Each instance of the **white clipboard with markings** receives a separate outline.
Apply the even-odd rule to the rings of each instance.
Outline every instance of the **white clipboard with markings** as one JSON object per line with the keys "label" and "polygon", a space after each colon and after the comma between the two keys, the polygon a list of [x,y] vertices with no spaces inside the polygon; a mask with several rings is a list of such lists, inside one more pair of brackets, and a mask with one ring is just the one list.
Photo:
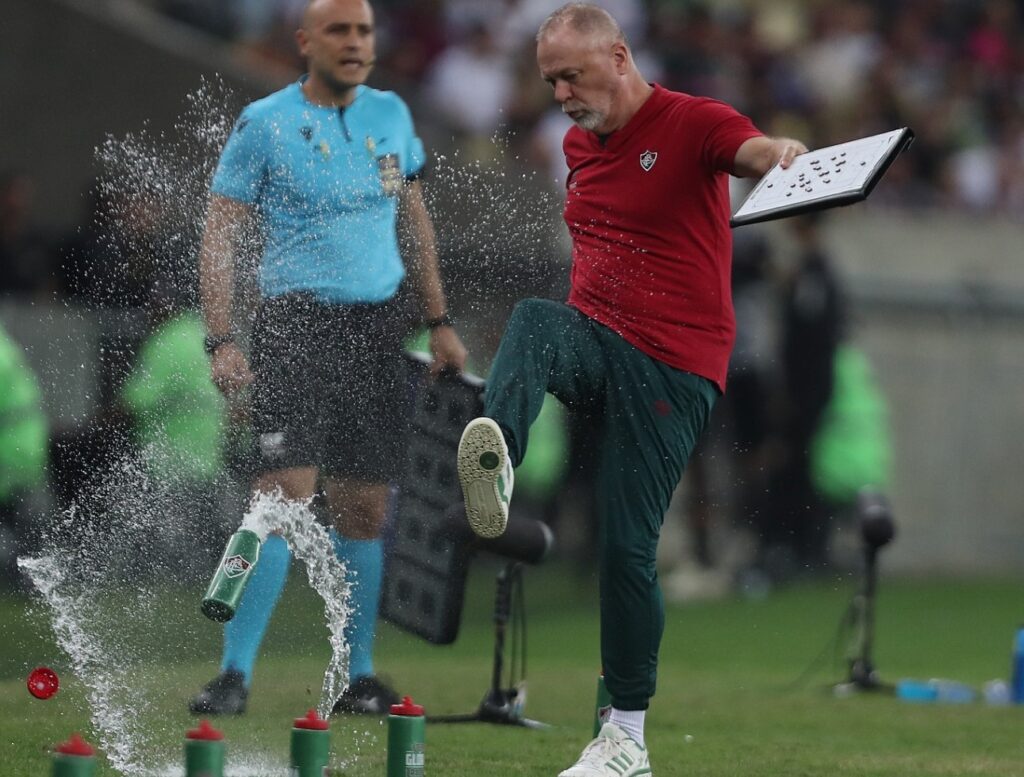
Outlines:
{"label": "white clipboard with markings", "polygon": [[807,152],[796,157],[788,170],[776,166],[762,177],[730,220],[730,226],[735,227],[853,203],[865,199],[897,156],[911,144],[914,134],[908,127]]}

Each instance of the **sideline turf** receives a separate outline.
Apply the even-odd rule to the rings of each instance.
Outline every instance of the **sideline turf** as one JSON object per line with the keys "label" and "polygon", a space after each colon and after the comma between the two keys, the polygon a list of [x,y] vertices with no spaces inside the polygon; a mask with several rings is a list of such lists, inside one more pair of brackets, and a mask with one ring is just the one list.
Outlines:
{"label": "sideline turf", "polygon": [[[844,673],[829,660],[799,689],[791,685],[830,641],[855,584],[852,579],[785,590],[761,601],[735,601],[669,608],[657,696],[649,716],[648,741],[656,776],[758,777],[931,775],[1012,777],[1024,774],[1024,708],[912,705],[872,694],[838,701],[825,688]],[[537,732],[487,725],[427,726],[427,775],[553,775],[573,761],[590,734],[595,675],[598,662],[595,581],[562,564],[527,572],[529,716],[558,725],[553,731]],[[1008,674],[1013,627],[1024,618],[1024,585],[1019,581],[884,581],[878,603],[876,662],[885,678],[944,676],[976,684]],[[49,636],[48,626],[27,616],[25,598],[0,595],[0,772],[16,776],[49,774],[49,746],[78,729],[93,741],[83,691]],[[290,720],[316,701],[327,648],[319,603],[298,576],[293,576],[272,625],[247,716],[217,722],[226,732],[231,756],[260,750],[285,763]],[[377,665],[433,714],[474,711],[489,682],[492,653],[491,599],[494,564],[482,563],[475,568],[460,640],[452,647],[433,647],[386,626],[380,638]],[[148,650],[156,668],[125,671],[126,683],[143,674],[153,691],[154,719],[146,722],[160,744],[153,765],[174,762],[185,730],[195,722],[184,711],[185,699],[215,672],[219,632],[198,615],[196,590],[176,590],[156,596],[151,604],[165,622],[190,624],[179,641],[156,633]],[[384,777],[386,728],[377,720],[357,719],[334,722],[333,749],[343,775]],[[23,684],[29,668],[48,663],[62,673],[62,691],[48,703],[31,699]],[[115,773],[101,764],[98,776]]]}

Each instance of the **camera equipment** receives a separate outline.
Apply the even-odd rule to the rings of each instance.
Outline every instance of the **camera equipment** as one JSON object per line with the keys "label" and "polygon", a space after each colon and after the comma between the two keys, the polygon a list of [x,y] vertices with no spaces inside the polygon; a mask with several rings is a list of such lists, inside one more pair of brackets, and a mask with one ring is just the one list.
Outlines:
{"label": "camera equipment", "polygon": [[856,508],[860,523],[865,559],[862,587],[852,600],[845,619],[846,624],[853,627],[853,636],[848,653],[849,672],[846,688],[860,690],[893,690],[892,686],[881,682],[872,659],[872,652],[874,636],[874,606],[877,587],[877,555],[880,549],[889,543],[895,536],[895,527],[888,501],[884,495],[872,489],[865,488],[858,493]]}

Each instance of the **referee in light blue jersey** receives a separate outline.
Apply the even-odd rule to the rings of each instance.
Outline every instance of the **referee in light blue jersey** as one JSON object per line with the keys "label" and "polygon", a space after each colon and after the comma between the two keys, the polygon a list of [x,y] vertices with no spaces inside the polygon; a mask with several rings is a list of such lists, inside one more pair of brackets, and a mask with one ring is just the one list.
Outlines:
{"label": "referee in light blue jersey", "polygon": [[[407,274],[428,325],[435,370],[463,368],[467,352],[451,326],[439,274],[433,228],[418,181],[426,158],[406,104],[396,95],[365,86],[375,58],[374,14],[366,0],[310,0],[296,38],[309,70],[301,80],[244,108],[225,146],[213,181],[200,258],[201,292],[214,383],[229,396],[251,383],[253,420],[262,460],[254,491],[281,494],[287,500],[309,500],[321,480],[333,522],[334,550],[351,575],[353,614],[345,634],[351,650],[349,686],[334,711],[384,714],[399,698],[374,673],[372,652],[382,573],[381,531],[390,483],[399,473],[404,442],[400,372],[405,317],[400,291]],[[226,625],[221,671],[189,704],[195,714],[239,714],[245,710],[256,654],[286,577],[290,559],[287,545],[280,536],[269,536],[234,618]],[[261,299],[252,337],[251,362],[234,342],[231,318],[235,257],[240,234],[249,218],[256,218],[265,236],[259,276]],[[413,238],[412,255],[403,263],[396,228],[400,217]]]}

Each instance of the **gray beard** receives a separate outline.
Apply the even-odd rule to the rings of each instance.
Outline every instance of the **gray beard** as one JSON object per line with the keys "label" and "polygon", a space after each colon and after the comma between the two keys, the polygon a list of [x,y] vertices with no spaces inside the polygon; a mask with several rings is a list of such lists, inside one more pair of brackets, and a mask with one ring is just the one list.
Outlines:
{"label": "gray beard", "polygon": [[584,130],[596,131],[598,127],[602,126],[606,120],[606,116],[598,112],[588,110],[583,112],[581,116],[573,121]]}

